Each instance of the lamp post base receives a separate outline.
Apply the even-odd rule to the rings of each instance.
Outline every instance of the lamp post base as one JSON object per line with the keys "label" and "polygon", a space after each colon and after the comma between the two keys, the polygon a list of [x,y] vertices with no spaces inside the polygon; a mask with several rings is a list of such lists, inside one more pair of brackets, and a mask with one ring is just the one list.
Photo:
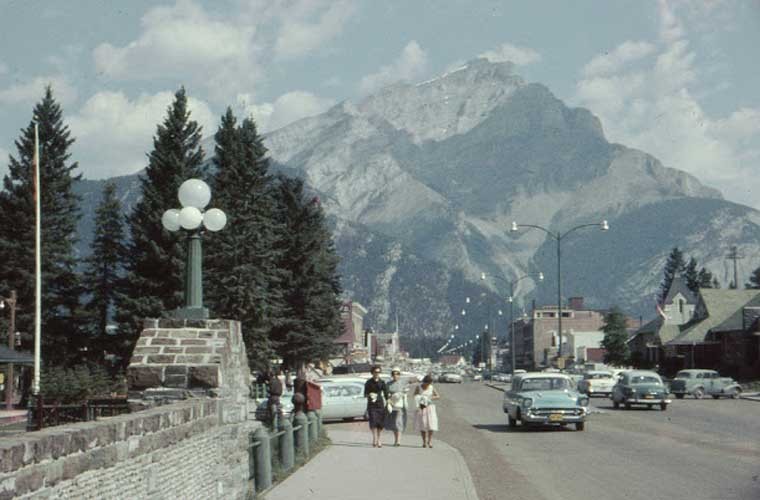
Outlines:
{"label": "lamp post base", "polygon": [[186,307],[184,308],[175,309],[171,314],[172,317],[179,319],[197,320],[208,319],[209,317],[209,312],[208,308],[202,307]]}

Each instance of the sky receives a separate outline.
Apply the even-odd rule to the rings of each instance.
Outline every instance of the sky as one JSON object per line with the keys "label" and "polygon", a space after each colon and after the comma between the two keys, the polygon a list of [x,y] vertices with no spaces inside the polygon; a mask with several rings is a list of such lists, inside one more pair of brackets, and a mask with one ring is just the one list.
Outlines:
{"label": "sky", "polygon": [[97,179],[134,173],[144,167],[156,128],[179,86],[186,86],[193,118],[203,126],[205,135],[212,135],[227,105],[240,116],[252,115],[264,133],[322,111],[343,100],[355,101],[394,81],[422,82],[476,57],[512,61],[525,80],[542,83],[569,105],[587,107],[601,119],[608,140],[651,152],[667,166],[687,171],[708,185],[720,189],[728,200],[760,208],[760,37],[760,0],[657,1],[647,0],[588,1],[402,0],[179,0],[175,1],[115,0],[0,0],[0,175],[6,174],[8,154],[15,154],[14,140],[28,123],[46,85],[51,84],[76,141],[71,151],[85,178]]}

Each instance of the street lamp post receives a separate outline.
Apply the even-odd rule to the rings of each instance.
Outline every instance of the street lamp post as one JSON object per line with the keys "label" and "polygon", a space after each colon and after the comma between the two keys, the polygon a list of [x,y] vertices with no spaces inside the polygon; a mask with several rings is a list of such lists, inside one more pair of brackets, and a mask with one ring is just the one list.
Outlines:
{"label": "street lamp post", "polygon": [[539,225],[525,224],[519,224],[513,220],[510,231],[515,233],[521,228],[532,228],[542,230],[556,241],[557,245],[557,287],[558,309],[558,356],[562,358],[562,312],[561,289],[561,241],[571,233],[579,229],[589,227],[598,227],[603,231],[609,230],[609,225],[607,220],[603,220],[599,223],[583,224],[572,228],[563,233],[558,231],[555,233]]}
{"label": "street lamp post", "polygon": [[[516,348],[514,332],[514,317],[513,313],[514,297],[515,293],[514,288],[517,283],[522,280],[531,277],[536,277],[540,282],[544,280],[544,276],[542,272],[530,273],[513,280],[507,280],[507,279],[497,275],[491,275],[491,277],[501,280],[509,285],[510,289],[510,294],[507,300],[510,305],[510,344],[511,366],[511,374],[514,375],[516,360]],[[481,273],[481,280],[486,280],[486,273]]]}
{"label": "street lamp post", "polygon": [[202,211],[209,203],[211,196],[210,188],[204,181],[197,179],[188,179],[179,188],[178,197],[183,209],[170,209],[165,211],[162,217],[162,224],[165,229],[173,232],[183,228],[188,231],[188,247],[186,267],[185,294],[185,307],[176,311],[175,315],[180,318],[189,319],[205,319],[209,317],[208,309],[203,306],[201,226],[213,232],[219,231],[225,226],[227,221],[226,214],[221,210],[214,208]]}
{"label": "street lamp post", "polygon": [[[0,297],[0,309],[4,309],[7,303],[10,313],[8,335],[8,346],[11,351],[15,351],[15,322],[17,298],[17,292],[13,289],[10,293],[10,297],[6,298]],[[13,410],[14,386],[14,368],[13,363],[9,363],[6,375],[5,389],[6,410]]]}

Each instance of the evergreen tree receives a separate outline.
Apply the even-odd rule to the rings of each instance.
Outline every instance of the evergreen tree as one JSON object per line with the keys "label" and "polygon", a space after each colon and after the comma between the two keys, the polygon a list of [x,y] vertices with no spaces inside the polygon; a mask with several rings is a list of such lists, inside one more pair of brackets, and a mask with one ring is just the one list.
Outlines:
{"label": "evergreen tree", "polygon": [[169,107],[163,123],[158,125],[147,167],[140,179],[142,197],[127,220],[131,240],[128,245],[128,257],[125,262],[126,271],[124,293],[119,299],[117,314],[121,337],[120,353],[123,363],[127,363],[137,337],[141,331],[143,318],[158,317],[183,305],[186,243],[180,232],[170,232],[164,229],[161,221],[163,213],[168,209],[178,207],[178,188],[186,179],[202,177],[200,167],[203,160],[203,151],[200,145],[202,128],[190,118],[185,90],[181,88],[175,95],[175,99]]}
{"label": "evergreen tree", "polygon": [[697,267],[697,262],[695,258],[691,257],[689,261],[684,270],[683,275],[686,281],[687,286],[693,293],[697,294],[699,290],[700,284],[700,273]]}
{"label": "evergreen tree", "polygon": [[703,267],[700,271],[698,275],[698,288],[719,288],[715,286],[716,279],[710,271]]}
{"label": "evergreen tree", "polygon": [[716,289],[720,289],[721,287],[716,277],[713,277],[712,286],[712,288]]}
{"label": "evergreen tree", "polygon": [[686,266],[685,263],[683,254],[678,247],[674,247],[671,252],[666,262],[663,274],[663,279],[660,286],[659,299],[660,303],[664,302],[674,278],[684,272]]}
{"label": "evergreen tree", "polygon": [[628,337],[626,326],[626,318],[622,311],[617,307],[613,307],[605,317],[603,329],[604,335],[601,345],[606,351],[604,357],[604,363],[616,366],[623,366],[629,363],[630,353],[627,343]]}
{"label": "evergreen tree", "polygon": [[[19,331],[30,334],[34,331],[35,271],[34,255],[35,211],[33,167],[35,120],[39,130],[41,231],[42,303],[41,309],[42,357],[48,364],[59,365],[76,363],[86,339],[80,334],[79,301],[81,287],[79,277],[75,270],[77,262],[74,252],[76,225],[80,217],[79,199],[73,190],[73,182],[82,176],[75,173],[78,163],[72,161],[69,149],[75,140],[63,120],[63,112],[53,95],[52,87],[47,87],[41,101],[34,107],[33,118],[15,142],[17,156],[9,156],[9,172],[3,180],[3,190],[0,195],[0,294],[12,289],[17,290],[19,307],[17,321]],[[33,348],[31,338],[26,336],[21,338],[23,349]]]}
{"label": "evergreen tree", "polygon": [[284,297],[286,301],[286,313],[283,318],[283,323],[276,333],[277,350],[288,366],[297,367],[304,362],[322,359],[332,354],[334,350],[333,340],[342,333],[343,326],[340,317],[340,286],[337,271],[338,260],[331,234],[326,225],[324,214],[317,197],[307,197],[302,180],[280,176],[278,180],[278,214],[282,223],[284,251],[281,257],[279,267],[287,271],[289,277],[283,284]]}
{"label": "evergreen tree", "polygon": [[247,119],[238,127],[232,111],[228,108],[215,135],[216,142],[214,163],[217,169],[213,178],[214,205],[224,210],[229,220],[229,227],[207,238],[206,257],[207,297],[215,316],[235,318],[241,321],[250,364],[252,369],[264,369],[275,354],[275,348],[272,340],[274,330],[281,325],[285,309],[281,284],[287,276],[277,265],[281,251],[277,242],[278,234],[282,234],[276,214],[266,149],[252,119]]}
{"label": "evergreen tree", "polygon": [[88,333],[95,341],[98,353],[102,354],[103,350],[114,350],[108,343],[106,328],[116,303],[122,276],[121,266],[126,257],[121,203],[116,196],[116,186],[110,182],[105,185],[101,202],[96,210],[94,239],[92,245],[92,253],[86,261],[83,283],[89,298],[84,308],[88,324]]}
{"label": "evergreen tree", "polygon": [[750,276],[748,283],[744,284],[746,289],[760,289],[760,266],[754,270]]}

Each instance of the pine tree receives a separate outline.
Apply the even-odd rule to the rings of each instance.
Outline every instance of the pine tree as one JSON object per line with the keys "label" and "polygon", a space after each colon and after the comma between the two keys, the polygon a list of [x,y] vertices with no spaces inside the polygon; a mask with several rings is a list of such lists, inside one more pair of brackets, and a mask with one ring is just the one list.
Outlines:
{"label": "pine tree", "polygon": [[658,299],[660,303],[664,302],[674,278],[683,273],[685,269],[685,263],[683,254],[678,247],[674,247],[671,252],[666,262],[663,274],[663,279],[660,286],[660,290]]}
{"label": "pine tree", "polygon": [[604,357],[604,362],[616,366],[623,366],[629,363],[630,353],[627,343],[628,337],[626,326],[626,320],[625,316],[619,308],[613,307],[605,317],[603,326],[604,336],[601,345],[606,351]]}
{"label": "pine tree", "polygon": [[109,344],[106,329],[116,303],[122,281],[122,265],[127,255],[125,245],[121,203],[117,197],[115,185],[110,182],[105,185],[101,202],[96,210],[94,238],[92,244],[92,253],[86,261],[83,283],[89,298],[83,309],[88,323],[88,332],[94,343],[100,356],[104,350],[114,351]]}
{"label": "pine tree", "polygon": [[160,317],[182,305],[185,271],[186,243],[180,232],[171,233],[163,228],[161,220],[163,213],[168,209],[178,207],[178,188],[186,179],[202,177],[200,168],[204,154],[200,145],[202,128],[190,118],[185,90],[181,88],[175,95],[175,99],[169,107],[163,123],[158,125],[147,167],[140,179],[142,197],[127,220],[131,240],[128,245],[128,257],[124,264],[126,273],[124,292],[119,301],[117,315],[121,337],[120,353],[123,363],[127,363],[140,329],[143,318]]}
{"label": "pine tree", "polygon": [[710,271],[703,267],[699,272],[698,277],[698,288],[717,288],[715,285],[716,279]]}
{"label": "pine tree", "polygon": [[[0,194],[0,281],[1,293],[13,289],[17,290],[19,305],[17,321],[19,331],[30,334],[34,331],[34,255],[35,205],[33,189],[34,122],[38,123],[40,148],[41,263],[42,271],[42,356],[46,363],[57,365],[76,363],[86,339],[80,334],[79,299],[81,288],[79,276],[76,272],[77,261],[74,252],[76,225],[80,217],[79,199],[73,190],[73,182],[80,179],[81,174],[74,174],[79,165],[71,160],[70,147],[75,142],[68,127],[63,121],[63,111],[54,98],[52,88],[47,86],[42,100],[34,107],[33,119],[15,142],[18,155],[9,157],[9,173],[5,176]],[[22,341],[23,349],[32,349],[32,339],[26,335]]]}
{"label": "pine tree", "polygon": [[340,317],[340,286],[337,271],[338,258],[318,198],[306,196],[302,180],[280,176],[278,180],[278,212],[284,228],[284,249],[279,266],[288,272],[289,278],[284,284],[284,295],[287,305],[283,323],[276,333],[277,350],[288,366],[297,367],[306,361],[322,359],[331,355],[334,349],[333,341],[342,331],[343,326]]}
{"label": "pine tree", "polygon": [[228,228],[207,237],[206,252],[207,298],[215,316],[235,318],[241,321],[251,369],[264,369],[275,353],[272,333],[281,323],[285,308],[280,284],[286,277],[284,271],[277,267],[280,252],[277,241],[278,234],[282,234],[276,214],[266,149],[252,119],[247,119],[238,127],[232,111],[228,108],[215,135],[216,142],[214,163],[217,169],[212,180],[214,205],[224,210],[228,217]]}
{"label": "pine tree", "polygon": [[695,258],[691,257],[689,261],[684,270],[683,275],[686,281],[687,286],[693,293],[697,294],[699,290],[700,284],[700,273],[697,267],[697,262]]}
{"label": "pine tree", "polygon": [[746,289],[760,289],[760,266],[751,273],[748,283],[744,284]]}

